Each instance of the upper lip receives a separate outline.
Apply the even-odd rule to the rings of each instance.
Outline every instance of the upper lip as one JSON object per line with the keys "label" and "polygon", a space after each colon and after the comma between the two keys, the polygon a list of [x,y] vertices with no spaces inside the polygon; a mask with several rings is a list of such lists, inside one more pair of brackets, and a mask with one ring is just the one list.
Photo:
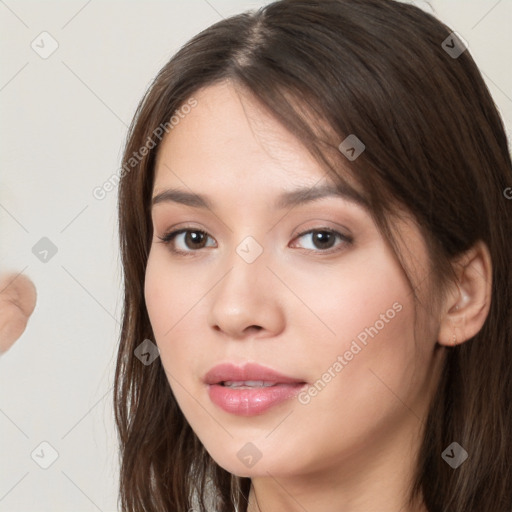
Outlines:
{"label": "upper lip", "polygon": [[248,363],[238,366],[232,363],[222,363],[211,368],[204,377],[205,384],[218,384],[227,381],[259,381],[281,383],[305,383],[303,380],[286,376],[270,368],[254,363]]}

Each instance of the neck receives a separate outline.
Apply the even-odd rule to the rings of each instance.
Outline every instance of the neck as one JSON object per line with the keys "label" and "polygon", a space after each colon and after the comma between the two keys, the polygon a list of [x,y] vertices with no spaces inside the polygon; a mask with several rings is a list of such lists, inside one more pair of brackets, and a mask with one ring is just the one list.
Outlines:
{"label": "neck", "polygon": [[369,510],[379,510],[379,512],[429,512],[421,499],[411,506],[408,501],[408,497],[396,498],[392,499],[387,496],[381,501],[387,504],[377,505],[377,508],[369,503],[379,503],[378,499],[370,501],[364,498],[356,502],[342,498],[336,502],[337,493],[332,488],[323,492],[318,491],[312,492],[307,496],[303,493],[297,498],[279,482],[272,491],[268,486],[264,487],[252,484],[250,489],[247,512],[302,512],[306,511],[311,512],[365,512]]}
{"label": "neck", "polygon": [[[404,431],[395,433],[394,439],[388,443],[382,442],[356,450],[340,464],[339,460],[330,465],[324,465],[315,472],[282,475],[267,469],[261,476],[252,476],[247,512],[336,512],[365,512],[376,509],[380,512],[429,512],[420,498],[414,505],[409,504],[409,495],[417,457],[418,443],[421,433],[409,425],[409,436],[404,435]],[[401,449],[397,449],[397,442],[402,444]],[[412,421],[419,422],[415,417]]]}

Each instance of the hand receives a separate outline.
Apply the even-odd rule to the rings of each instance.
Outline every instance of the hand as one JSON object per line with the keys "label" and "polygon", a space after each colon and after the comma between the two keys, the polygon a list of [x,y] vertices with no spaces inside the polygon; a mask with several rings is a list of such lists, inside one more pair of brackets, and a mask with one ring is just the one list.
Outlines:
{"label": "hand", "polygon": [[23,333],[27,325],[29,318],[33,312],[36,304],[36,289],[33,283],[29,278],[22,274],[10,273],[0,275],[0,354],[6,352]]}

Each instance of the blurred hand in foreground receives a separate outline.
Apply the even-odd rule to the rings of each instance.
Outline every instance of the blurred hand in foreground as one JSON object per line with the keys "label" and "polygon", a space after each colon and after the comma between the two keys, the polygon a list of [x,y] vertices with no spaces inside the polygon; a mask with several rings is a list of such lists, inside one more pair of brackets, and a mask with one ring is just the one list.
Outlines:
{"label": "blurred hand in foreground", "polygon": [[35,286],[31,280],[23,274],[10,273],[0,274],[0,354],[6,352],[23,333],[27,325],[29,319],[35,308],[37,295]]}

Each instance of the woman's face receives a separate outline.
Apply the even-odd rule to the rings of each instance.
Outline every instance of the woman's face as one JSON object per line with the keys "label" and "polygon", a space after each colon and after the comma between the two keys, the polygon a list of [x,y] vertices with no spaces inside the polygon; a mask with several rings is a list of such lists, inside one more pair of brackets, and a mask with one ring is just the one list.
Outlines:
{"label": "woman's face", "polygon": [[[333,183],[299,142],[259,108],[255,100],[225,82],[202,89],[195,97],[197,103],[164,138],[157,160],[153,198],[171,189],[179,193],[163,195],[152,207],[154,234],[146,271],[145,300],[160,356],[174,395],[187,421],[216,462],[231,473],[249,477],[304,474],[323,471],[354,472],[385,457],[399,460],[413,455],[434,380],[435,346],[438,324],[430,319],[414,338],[413,294],[399,263],[362,204],[341,195],[318,195],[314,200],[291,202],[293,190],[325,187]],[[419,296],[428,291],[427,250],[417,228],[411,223],[396,224],[402,236],[404,256],[413,273]],[[243,369],[241,373],[212,373],[209,385],[204,378],[211,369],[224,362]],[[257,368],[254,373],[243,373],[245,363],[255,363],[289,378],[276,377]],[[236,388],[220,384],[224,381],[266,381]],[[166,244],[159,240],[170,232],[185,229]],[[202,195],[207,206],[191,194]]]}

